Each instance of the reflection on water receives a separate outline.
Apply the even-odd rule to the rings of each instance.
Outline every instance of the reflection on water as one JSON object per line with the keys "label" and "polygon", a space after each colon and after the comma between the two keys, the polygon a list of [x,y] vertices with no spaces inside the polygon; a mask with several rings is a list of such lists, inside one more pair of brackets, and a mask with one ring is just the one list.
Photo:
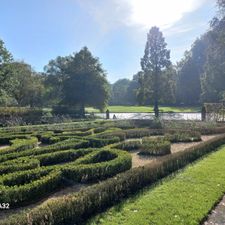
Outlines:
{"label": "reflection on water", "polygon": [[[160,113],[160,118],[164,119],[165,120],[197,120],[197,121],[201,120],[201,113]],[[154,113],[110,113],[110,119],[113,119],[114,114],[116,118],[117,119],[153,119],[154,117]],[[106,114],[104,113],[95,113],[95,116],[97,116],[105,119],[106,118]]]}

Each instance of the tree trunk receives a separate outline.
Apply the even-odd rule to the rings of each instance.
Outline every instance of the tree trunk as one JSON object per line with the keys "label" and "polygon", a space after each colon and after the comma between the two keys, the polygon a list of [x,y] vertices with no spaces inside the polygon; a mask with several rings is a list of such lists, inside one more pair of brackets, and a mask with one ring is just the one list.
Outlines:
{"label": "tree trunk", "polygon": [[158,100],[158,93],[159,89],[158,78],[158,70],[156,67],[155,75],[154,90],[154,109],[155,117],[158,118],[159,116]]}
{"label": "tree trunk", "polygon": [[85,118],[85,107],[84,103],[81,103],[81,107],[80,112],[82,118]]}

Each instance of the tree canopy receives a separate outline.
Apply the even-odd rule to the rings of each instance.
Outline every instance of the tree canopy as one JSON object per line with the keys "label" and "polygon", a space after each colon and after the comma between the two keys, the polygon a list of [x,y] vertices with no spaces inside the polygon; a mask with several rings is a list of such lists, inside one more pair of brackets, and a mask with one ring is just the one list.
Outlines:
{"label": "tree canopy", "polygon": [[71,105],[80,105],[81,113],[84,117],[85,110],[85,106],[92,106],[101,110],[105,108],[109,98],[109,85],[106,78],[106,74],[101,65],[98,58],[93,57],[91,53],[86,46],[79,51],[79,52],[74,54],[70,59],[64,71],[66,75],[65,81],[63,83],[63,103]]}
{"label": "tree canopy", "polygon": [[155,116],[158,117],[159,113],[158,104],[161,92],[160,91],[161,84],[165,77],[166,76],[162,76],[165,75],[164,71],[169,68],[171,64],[170,59],[170,51],[166,49],[167,44],[166,43],[164,38],[162,32],[160,32],[158,27],[152,27],[147,35],[147,40],[145,48],[144,56],[141,60],[141,66],[143,73],[143,77],[145,85],[144,89],[146,89],[146,91],[145,95],[151,96],[152,94],[154,101],[154,108]]}

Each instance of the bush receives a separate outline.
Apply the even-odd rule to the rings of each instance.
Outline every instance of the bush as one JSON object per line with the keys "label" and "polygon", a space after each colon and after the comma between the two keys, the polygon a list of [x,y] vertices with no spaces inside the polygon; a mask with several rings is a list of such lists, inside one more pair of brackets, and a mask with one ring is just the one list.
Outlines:
{"label": "bush", "polygon": [[142,143],[139,154],[148,155],[156,156],[160,156],[168,154],[172,153],[171,152],[171,143],[163,138],[143,138],[142,141]]}
{"label": "bush", "polygon": [[176,132],[168,133],[165,135],[165,139],[173,143],[180,142],[192,142],[201,141],[201,134],[200,132],[192,131],[174,131]]}
{"label": "bush", "polygon": [[1,175],[14,172],[16,171],[20,171],[25,170],[32,169],[36,168],[40,166],[40,164],[39,160],[31,158],[26,157],[22,157],[14,160],[11,160],[4,162],[0,164],[0,175]]}
{"label": "bush", "polygon": [[19,107],[0,107],[0,122],[3,126],[8,125],[14,126],[15,125],[22,125],[32,123],[40,123],[42,117],[44,113],[42,109],[41,108],[37,108]]}
{"label": "bush", "polygon": [[139,140],[129,140],[131,141],[127,141],[121,142],[112,146],[113,148],[120,149],[128,151],[136,150],[141,148],[141,141]]}
{"label": "bush", "polygon": [[[58,188],[63,184],[68,184],[64,182],[64,180],[78,182],[84,182],[101,180],[115,175],[120,172],[130,169],[131,165],[131,157],[127,152],[110,149],[96,149],[92,148],[86,149],[81,149],[59,150],[44,154],[47,149],[43,149],[39,152],[40,148],[31,150],[32,158],[28,157],[23,157],[16,159],[3,162],[0,167],[0,173],[5,173],[0,176],[0,202],[8,202],[11,208],[27,204],[34,200],[38,199],[44,195],[46,195]],[[70,141],[69,144],[74,146],[74,143]],[[21,152],[16,153],[21,155]]]}
{"label": "bush", "polygon": [[159,129],[155,129],[139,128],[135,128],[137,129],[132,129],[126,130],[124,131],[126,135],[126,137],[127,139],[132,138],[140,138],[149,136],[154,135],[163,135],[163,130]]}
{"label": "bush", "polygon": [[36,146],[37,146],[37,142],[38,142],[37,138],[33,138],[29,139],[19,139],[11,140],[10,143],[13,144],[9,147],[5,148],[0,151],[0,155],[2,155],[10,153],[18,152],[23,151],[28,149],[33,148]]}
{"label": "bush", "polygon": [[206,154],[214,150],[221,145],[225,143],[225,135],[222,135],[181,152],[166,156],[163,157],[153,164],[143,167],[134,168],[118,175],[117,176],[92,186],[70,195],[49,200],[27,213],[23,213],[10,217],[9,217],[0,223],[2,225],[25,225],[30,223],[35,224],[44,224],[48,225],[65,224],[69,224],[73,221],[73,224],[79,224],[92,215],[97,212],[102,211],[108,207],[113,205],[144,187],[153,183],[173,172],[183,167]]}

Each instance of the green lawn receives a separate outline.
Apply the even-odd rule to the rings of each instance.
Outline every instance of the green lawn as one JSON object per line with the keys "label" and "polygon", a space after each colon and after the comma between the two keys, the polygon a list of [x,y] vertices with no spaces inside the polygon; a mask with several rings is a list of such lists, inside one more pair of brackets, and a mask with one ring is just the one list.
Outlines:
{"label": "green lawn", "polygon": [[165,179],[162,184],[157,185],[155,188],[148,188],[142,193],[134,197],[127,200],[120,204],[97,216],[88,222],[89,225],[99,224],[110,225],[148,225],[198,225],[204,217],[208,215],[208,213],[216,202],[225,194],[225,148],[224,146],[217,152],[212,154],[191,166],[188,167],[181,172],[172,177]]}
{"label": "green lawn", "polygon": [[[144,112],[142,113],[153,112],[153,106],[117,106],[108,106],[109,111],[113,113],[120,113],[124,112],[137,113]],[[165,106],[158,108],[163,112],[196,112],[200,111],[200,108],[198,107],[163,107]],[[86,111],[90,113],[91,112],[99,112],[99,110],[89,107],[88,108],[87,106]]]}

